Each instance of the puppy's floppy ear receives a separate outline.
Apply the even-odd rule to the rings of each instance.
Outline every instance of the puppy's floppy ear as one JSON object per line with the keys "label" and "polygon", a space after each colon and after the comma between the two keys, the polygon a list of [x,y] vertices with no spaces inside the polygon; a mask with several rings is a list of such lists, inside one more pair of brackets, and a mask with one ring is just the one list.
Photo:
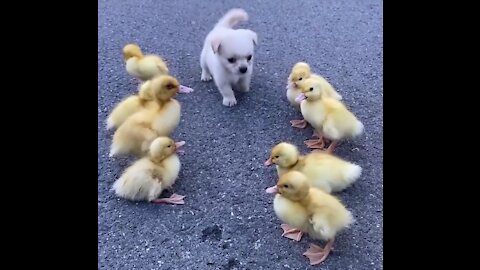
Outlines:
{"label": "puppy's floppy ear", "polygon": [[214,53],[217,54],[219,51],[221,43],[221,39],[217,37],[218,38],[214,38],[211,43],[211,46]]}
{"label": "puppy's floppy ear", "polygon": [[254,31],[250,30],[247,30],[248,35],[252,38],[254,45],[257,45],[258,43],[258,39],[257,35]]}

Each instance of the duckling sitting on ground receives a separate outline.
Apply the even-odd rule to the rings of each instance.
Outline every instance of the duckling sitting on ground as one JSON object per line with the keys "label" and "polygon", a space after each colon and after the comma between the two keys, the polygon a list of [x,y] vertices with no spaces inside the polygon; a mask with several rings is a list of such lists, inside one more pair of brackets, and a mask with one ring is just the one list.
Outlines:
{"label": "duckling sitting on ground", "polygon": [[175,143],[171,138],[165,137],[158,137],[151,143],[148,155],[140,159],[131,165],[113,185],[112,190],[114,190],[117,196],[130,200],[137,201],[146,200],[155,203],[184,204],[183,198],[186,197],[174,194],[169,198],[156,198],[166,189],[170,189],[177,179],[181,166],[177,153],[181,151],[178,149],[186,143],[183,141]]}

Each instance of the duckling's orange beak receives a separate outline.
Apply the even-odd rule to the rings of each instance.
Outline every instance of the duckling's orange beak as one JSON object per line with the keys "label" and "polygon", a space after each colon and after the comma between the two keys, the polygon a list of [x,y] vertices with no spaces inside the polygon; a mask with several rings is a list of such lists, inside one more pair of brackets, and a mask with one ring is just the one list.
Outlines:
{"label": "duckling's orange beak", "polygon": [[273,164],[272,159],[272,157],[268,157],[270,158],[266,160],[264,164],[265,166],[269,166]]}
{"label": "duckling's orange beak", "polygon": [[307,98],[304,93],[302,93],[296,97],[295,101],[300,102],[306,99]]}
{"label": "duckling's orange beak", "polygon": [[181,85],[180,86],[178,92],[181,93],[190,93],[194,91],[192,88]]}
{"label": "duckling's orange beak", "polygon": [[277,185],[270,187],[266,189],[266,192],[269,193],[278,193],[278,189]]}
{"label": "duckling's orange beak", "polygon": [[177,149],[175,149],[177,153],[181,153],[185,152],[181,149],[180,149],[185,143],[185,141],[181,141],[179,142],[175,142],[175,148]]}

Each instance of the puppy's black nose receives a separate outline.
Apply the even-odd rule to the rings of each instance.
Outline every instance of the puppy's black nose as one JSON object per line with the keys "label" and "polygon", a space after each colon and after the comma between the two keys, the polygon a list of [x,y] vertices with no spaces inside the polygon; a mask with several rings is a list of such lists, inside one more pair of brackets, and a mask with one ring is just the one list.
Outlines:
{"label": "puppy's black nose", "polygon": [[247,71],[247,67],[243,66],[245,67],[240,67],[239,70],[241,73],[246,73]]}

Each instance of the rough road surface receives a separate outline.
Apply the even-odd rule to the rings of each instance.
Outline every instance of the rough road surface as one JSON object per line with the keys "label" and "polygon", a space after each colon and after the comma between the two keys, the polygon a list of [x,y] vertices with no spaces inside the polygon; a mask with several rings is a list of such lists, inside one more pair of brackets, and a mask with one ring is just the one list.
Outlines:
{"label": "rough road surface", "polygon": [[[297,242],[281,237],[280,222],[274,214],[272,206],[273,196],[264,190],[276,182],[275,168],[265,168],[263,164],[272,146],[281,141],[290,141],[307,153],[303,141],[312,135],[311,127],[301,130],[290,127],[289,120],[299,119],[300,114],[288,105],[285,95],[286,80],[291,67],[297,61],[307,61],[316,72],[326,77],[344,98],[345,102],[365,125],[365,134],[358,140],[341,144],[335,154],[363,166],[363,175],[355,185],[338,195],[356,217],[355,225],[339,234],[332,255],[318,269],[344,270],[349,269],[383,269],[383,2],[378,0],[349,1],[343,0],[271,1],[249,0],[200,1],[190,0],[163,1],[145,0],[99,0],[98,19],[98,222],[98,269],[313,269],[302,254],[312,240],[308,236]],[[172,137],[187,141],[181,159],[183,166],[174,192],[185,195],[186,205],[180,206],[134,203],[116,198],[108,189],[133,159],[129,158],[109,159],[108,154],[113,132],[105,130],[105,119],[115,104],[128,95],[135,93],[137,84],[125,71],[120,49],[129,42],[138,43],[146,53],[160,53],[167,61],[172,73],[183,84],[195,89],[195,93],[177,96],[182,105],[182,121]],[[243,7],[249,14],[251,20],[238,26],[252,29],[258,33],[259,40],[250,94],[237,95],[238,103],[233,109],[222,106],[221,97],[212,82],[200,82],[199,57],[204,37],[223,14],[232,7]]]}

